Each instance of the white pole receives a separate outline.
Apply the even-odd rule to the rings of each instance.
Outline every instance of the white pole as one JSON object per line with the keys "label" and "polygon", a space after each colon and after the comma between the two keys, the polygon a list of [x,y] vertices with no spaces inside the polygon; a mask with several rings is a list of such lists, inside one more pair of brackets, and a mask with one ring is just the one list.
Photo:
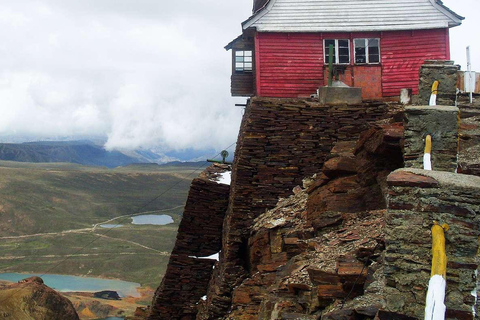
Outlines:
{"label": "white pole", "polygon": [[[468,46],[466,47],[467,57],[467,67],[468,75],[470,78],[471,72],[471,63],[470,50],[470,46]],[[470,92],[470,104],[474,103],[473,102],[473,94],[474,93]],[[472,80],[471,78],[470,80]]]}

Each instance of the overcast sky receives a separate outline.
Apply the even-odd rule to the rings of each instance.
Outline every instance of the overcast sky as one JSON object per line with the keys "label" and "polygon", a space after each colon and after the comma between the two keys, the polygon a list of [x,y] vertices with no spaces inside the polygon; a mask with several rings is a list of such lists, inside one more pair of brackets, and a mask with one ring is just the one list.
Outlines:
{"label": "overcast sky", "polygon": [[[240,23],[251,14],[252,0],[44,0],[2,0],[0,6],[0,137],[23,136],[34,136],[39,139],[83,135],[108,137],[106,147],[131,149],[142,147],[161,146],[166,149],[205,148],[223,149],[236,140],[242,109],[234,106],[235,101],[230,96],[230,53],[223,49],[224,45],[241,33]],[[458,13],[467,17],[462,27],[454,28],[451,33],[452,58],[463,64],[465,60],[465,45],[471,44],[474,69],[480,70],[479,18],[480,6],[478,0],[444,0],[445,4]]]}

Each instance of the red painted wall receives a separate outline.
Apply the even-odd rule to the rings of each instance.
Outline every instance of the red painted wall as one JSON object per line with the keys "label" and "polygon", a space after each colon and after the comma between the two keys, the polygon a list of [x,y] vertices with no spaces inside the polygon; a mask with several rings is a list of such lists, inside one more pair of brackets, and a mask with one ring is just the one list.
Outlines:
{"label": "red painted wall", "polygon": [[371,33],[257,33],[255,41],[256,49],[256,92],[258,96],[275,97],[298,97],[307,96],[316,92],[317,88],[325,83],[323,55],[323,38],[331,39],[380,38],[381,65],[371,66],[353,66],[353,45],[351,49],[351,63],[342,79],[348,84],[364,87],[363,99],[371,99],[399,95],[400,89],[405,88],[412,88],[415,95],[418,91],[418,75],[420,67],[426,59],[449,59],[448,29],[429,30]]}
{"label": "red painted wall", "polygon": [[437,29],[433,30],[426,30],[395,32],[385,32],[381,39],[382,71],[382,86],[383,96],[398,96],[401,88],[409,88],[413,89],[413,94],[418,94],[419,70],[425,60],[434,59],[445,60],[449,58],[448,29]]}
{"label": "red painted wall", "polygon": [[260,69],[257,73],[257,95],[271,97],[297,97],[302,95],[307,96],[316,92],[317,88],[323,84],[323,43],[320,34],[306,33],[297,34],[275,33],[257,33],[257,62],[256,67]]}

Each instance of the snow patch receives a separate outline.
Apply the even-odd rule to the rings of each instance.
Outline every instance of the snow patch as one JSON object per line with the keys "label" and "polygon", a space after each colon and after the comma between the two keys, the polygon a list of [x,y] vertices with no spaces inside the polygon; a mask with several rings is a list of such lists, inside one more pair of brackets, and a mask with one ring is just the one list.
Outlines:
{"label": "snow patch", "polygon": [[201,297],[201,300],[206,301],[207,297],[206,295],[205,295]]}
{"label": "snow patch", "polygon": [[230,185],[231,183],[231,171],[227,171],[223,173],[221,173],[219,178],[218,183],[223,184]]}
{"label": "snow patch", "polygon": [[200,259],[210,259],[214,260],[219,261],[219,254],[220,252],[213,254],[209,256],[202,257],[194,256],[189,256],[189,258]]}

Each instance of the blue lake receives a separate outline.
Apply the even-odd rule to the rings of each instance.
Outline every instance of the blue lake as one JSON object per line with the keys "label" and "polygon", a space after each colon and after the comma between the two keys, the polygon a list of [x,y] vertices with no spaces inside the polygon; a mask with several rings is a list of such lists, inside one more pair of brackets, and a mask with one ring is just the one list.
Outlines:
{"label": "blue lake", "polygon": [[[126,281],[83,277],[64,275],[48,274],[41,277],[46,285],[60,292],[94,292],[106,290],[116,291],[121,297],[131,296],[138,297],[141,295],[137,292],[136,288],[140,287],[140,284]],[[3,273],[0,276],[0,280],[3,280],[13,282],[17,282],[23,279],[33,276],[41,276],[37,274]]]}
{"label": "blue lake", "polygon": [[167,215],[140,215],[131,217],[132,219],[132,224],[143,225],[147,224],[156,225],[166,225],[174,222],[173,218],[171,216]]}

